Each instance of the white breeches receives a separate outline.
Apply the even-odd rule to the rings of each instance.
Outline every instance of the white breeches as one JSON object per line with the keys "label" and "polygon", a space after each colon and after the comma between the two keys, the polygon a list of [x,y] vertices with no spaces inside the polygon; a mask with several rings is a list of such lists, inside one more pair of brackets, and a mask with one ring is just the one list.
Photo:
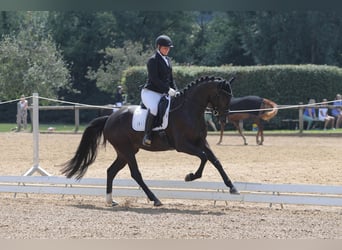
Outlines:
{"label": "white breeches", "polygon": [[141,99],[144,105],[149,109],[150,109],[151,115],[152,113],[155,117],[157,115],[158,111],[158,105],[160,100],[163,95],[163,94],[149,90],[150,89],[143,88],[141,92]]}

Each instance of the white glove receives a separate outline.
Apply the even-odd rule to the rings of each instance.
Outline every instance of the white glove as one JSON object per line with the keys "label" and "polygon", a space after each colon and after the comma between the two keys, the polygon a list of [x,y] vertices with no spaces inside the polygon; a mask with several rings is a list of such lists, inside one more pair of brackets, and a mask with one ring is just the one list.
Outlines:
{"label": "white glove", "polygon": [[169,88],[168,95],[171,96],[175,96],[176,94],[177,93],[175,89],[171,88]]}

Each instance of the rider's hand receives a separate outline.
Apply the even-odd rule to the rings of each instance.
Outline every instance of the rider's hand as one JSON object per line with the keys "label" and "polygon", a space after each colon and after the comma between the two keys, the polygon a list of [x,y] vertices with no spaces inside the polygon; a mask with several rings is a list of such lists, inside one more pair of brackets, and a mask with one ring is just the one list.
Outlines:
{"label": "rider's hand", "polygon": [[171,96],[175,96],[177,92],[175,89],[171,88],[169,88],[168,95]]}

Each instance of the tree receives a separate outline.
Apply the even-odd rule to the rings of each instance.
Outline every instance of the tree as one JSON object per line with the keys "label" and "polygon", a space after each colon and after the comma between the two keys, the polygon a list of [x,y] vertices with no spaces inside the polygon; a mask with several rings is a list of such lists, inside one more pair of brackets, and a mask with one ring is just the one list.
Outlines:
{"label": "tree", "polygon": [[111,48],[109,47],[99,53],[105,54],[104,59],[101,63],[100,67],[96,71],[96,69],[89,68],[88,73],[86,77],[92,80],[96,80],[96,84],[98,88],[114,96],[117,86],[121,84],[122,79],[124,70],[132,66],[142,66],[146,64],[147,59],[153,52],[149,50],[144,51],[141,43],[127,41],[124,43],[124,47]]}
{"label": "tree", "polygon": [[340,13],[336,12],[306,11],[275,12],[269,11],[260,11],[258,12],[242,12],[237,15],[237,19],[242,25],[241,33],[242,43],[245,50],[251,54],[257,64],[320,64],[341,65],[341,48],[340,42],[342,34],[340,27],[342,23],[342,17]]}
{"label": "tree", "polygon": [[196,48],[196,56],[194,63],[199,65],[214,66],[226,65],[230,64],[235,65],[252,65],[254,62],[252,58],[247,54],[242,45],[240,37],[240,23],[236,21],[234,12],[215,12],[210,14],[205,13],[203,21],[203,13],[201,13],[200,18],[201,22],[199,24],[200,29],[197,33],[197,38],[193,47]]}
{"label": "tree", "polygon": [[70,66],[73,88],[77,89],[78,93],[72,93],[65,91],[59,94],[68,99],[76,101],[81,101],[86,103],[101,104],[108,103],[109,99],[96,87],[96,83],[86,77],[89,66],[95,69],[99,67],[100,63],[104,55],[100,51],[113,44],[116,33],[116,20],[110,12],[98,12],[68,11],[66,12],[50,12],[48,26],[53,38],[59,46],[63,52],[63,56]]}
{"label": "tree", "polygon": [[128,40],[141,43],[144,50],[148,49],[149,50],[155,48],[155,40],[159,35],[164,34],[170,36],[176,49],[171,50],[169,56],[173,58],[175,62],[184,63],[192,62],[192,57],[193,51],[192,46],[193,33],[196,15],[195,12],[187,11],[129,11],[119,12],[115,11],[113,14],[116,20],[116,25],[117,35],[115,41],[115,46],[122,47],[124,46],[124,42]]}
{"label": "tree", "polygon": [[6,35],[0,43],[0,98],[5,99],[10,99],[17,98],[21,94],[29,95],[34,92],[38,92],[41,96],[48,97],[57,97],[57,94],[60,89],[70,89],[70,77],[68,68],[64,61],[60,52],[56,47],[55,43],[48,37],[43,37],[43,27],[45,26],[40,23],[35,23],[33,18],[28,18],[29,21],[22,24],[22,28],[17,35]]}
{"label": "tree", "polygon": [[18,32],[19,32],[22,21],[25,15],[25,12],[15,11],[0,11],[0,37],[4,35],[11,34],[15,34]]}

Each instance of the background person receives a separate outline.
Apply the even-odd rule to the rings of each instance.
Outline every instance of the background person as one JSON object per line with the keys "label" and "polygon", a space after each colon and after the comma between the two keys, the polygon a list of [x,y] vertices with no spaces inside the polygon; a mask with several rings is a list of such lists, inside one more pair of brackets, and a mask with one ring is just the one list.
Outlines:
{"label": "background person", "polygon": [[26,100],[24,95],[21,95],[20,100],[17,104],[17,116],[16,114],[17,121],[17,130],[15,131],[19,132],[21,129],[22,126],[25,131],[27,128],[27,117],[28,101]]}
{"label": "background person", "polygon": [[211,126],[214,131],[218,131],[217,130],[216,126],[213,120],[213,115],[211,110],[207,109],[205,111],[205,120],[207,124]]}
{"label": "background person", "polygon": [[322,102],[322,104],[318,111],[318,118],[320,121],[324,121],[324,130],[326,130],[330,123],[332,129],[336,129],[334,127],[335,121],[335,117],[328,115],[327,99],[323,99]]}
{"label": "background person", "polygon": [[336,121],[336,125],[335,127],[336,129],[340,127],[342,122],[342,102],[341,95],[339,94],[337,94],[335,98],[335,100],[332,105],[337,107],[333,109],[332,108],[331,115],[335,117]]}
{"label": "background person", "polygon": [[[308,106],[310,107],[305,108],[303,115],[303,120],[307,122],[307,130],[309,130],[310,129],[313,122],[313,121],[317,119],[316,112],[314,107]],[[308,105],[309,104],[313,104],[315,103],[315,99],[309,99]]]}
{"label": "background person", "polygon": [[118,85],[117,88],[117,92],[115,93],[114,100],[114,105],[113,112],[114,112],[120,109],[122,106],[124,102],[123,94],[123,90],[121,85]]}

